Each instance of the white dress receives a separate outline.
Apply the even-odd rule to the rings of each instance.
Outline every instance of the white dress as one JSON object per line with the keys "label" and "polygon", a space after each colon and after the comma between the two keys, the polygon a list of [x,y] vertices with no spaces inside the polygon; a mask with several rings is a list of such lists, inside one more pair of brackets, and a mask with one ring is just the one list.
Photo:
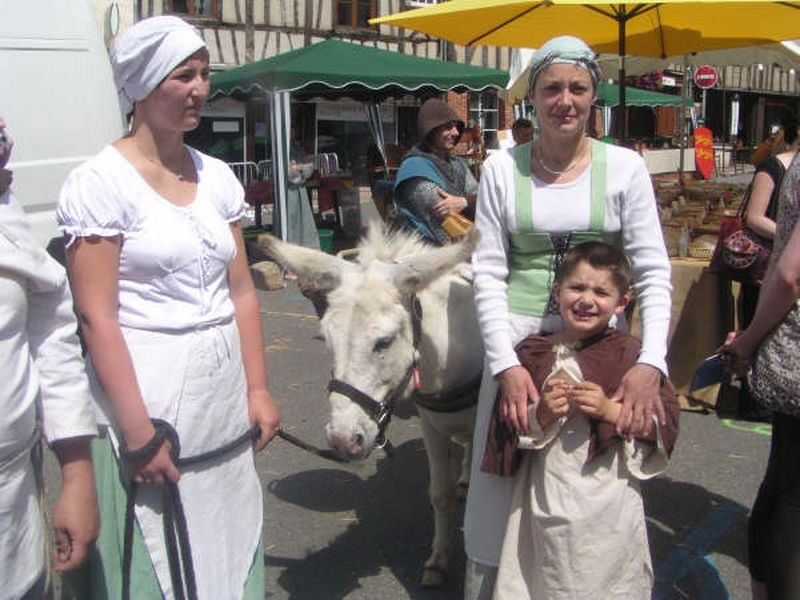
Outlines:
{"label": "white dress", "polygon": [[[35,427],[38,416],[42,421],[43,433],[49,443],[70,438],[96,435],[97,430],[92,410],[90,393],[77,336],[77,324],[66,274],[61,266],[35,244],[24,213],[8,191],[0,197],[0,354],[0,380],[2,387],[0,394],[0,583],[0,600],[19,599],[43,573],[45,539],[38,502],[34,470],[29,449],[38,438]],[[37,403],[41,404],[41,414],[37,415]]]}
{"label": "white dress", "polygon": [[[667,466],[668,458],[660,439],[656,445],[636,440],[621,441],[587,462],[591,429],[591,419],[578,412],[574,412],[542,430],[532,415],[532,450],[526,451],[514,480],[514,489],[495,587],[494,600],[597,600],[650,600],[653,579],[642,500],[638,481],[660,474]],[[563,369],[577,382],[583,379],[572,348],[559,344],[551,374]]]}
{"label": "white dress", "polygon": [[[150,417],[164,419],[175,427],[180,438],[182,458],[216,449],[249,430],[247,394],[238,333],[227,281],[227,269],[237,250],[228,223],[239,221],[244,211],[243,190],[230,169],[223,162],[189,149],[198,174],[197,195],[189,206],[178,207],[157,194],[115,148],[111,146],[70,174],[61,192],[58,208],[59,225],[67,236],[123,235],[120,253],[119,322],[133,361],[136,376]],[[182,471],[179,488],[187,519],[199,599],[240,598],[259,542],[263,519],[262,492],[255,468],[252,448],[246,446],[226,456]],[[143,485],[137,497],[136,514],[165,598],[173,598],[161,523],[159,490]],[[99,422],[109,423],[108,402],[90,365],[89,371]]]}
{"label": "white dress", "polygon": [[[477,411],[470,485],[465,514],[465,548],[469,558],[484,565],[497,566],[513,488],[512,480],[481,472],[480,466],[484,452],[490,417],[497,391],[494,375],[519,363],[514,346],[530,333],[561,330],[558,317],[539,318],[513,314],[509,311],[506,292],[508,272],[509,233],[517,231],[515,205],[514,148],[494,152],[483,165],[476,209],[476,225],[481,233],[481,239],[473,256],[473,267],[476,304],[486,355],[486,362]],[[642,158],[631,150],[608,145],[606,182],[605,231],[622,231],[624,250],[632,262],[638,308],[643,326],[643,344],[639,362],[651,364],[667,375],[666,354],[671,302],[670,264],[663,241],[651,179]],[[590,207],[590,172],[588,168],[573,182],[547,185],[534,177],[532,183],[533,221],[537,231],[556,232],[588,230]]]}

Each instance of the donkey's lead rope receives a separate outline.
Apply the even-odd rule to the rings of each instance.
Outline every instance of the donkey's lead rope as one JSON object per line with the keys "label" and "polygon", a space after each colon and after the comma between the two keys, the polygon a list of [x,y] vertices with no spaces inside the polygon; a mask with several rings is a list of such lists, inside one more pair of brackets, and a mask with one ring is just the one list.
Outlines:
{"label": "donkey's lead rope", "polygon": [[[171,581],[176,600],[197,600],[196,583],[190,543],[184,509],[177,484],[170,480],[166,480],[162,489],[163,512],[163,526]],[[160,419],[151,419],[156,432],[152,440],[141,449],[131,451],[121,448],[120,455],[127,461],[149,460],[160,448],[164,441],[169,441],[171,445],[171,456],[176,468],[186,467],[223,456],[247,443],[251,443],[260,437],[260,427],[256,425],[235,439],[214,450],[190,457],[180,458],[180,442],[178,434],[170,424]],[[122,600],[130,600],[130,573],[132,560],[134,511],[138,484],[131,479],[128,489],[123,539]]]}
{"label": "donkey's lead rope", "polygon": [[284,440],[301,449],[327,460],[342,463],[348,462],[333,451],[328,449],[321,449],[311,444],[306,442],[282,429],[278,429],[276,435]]}

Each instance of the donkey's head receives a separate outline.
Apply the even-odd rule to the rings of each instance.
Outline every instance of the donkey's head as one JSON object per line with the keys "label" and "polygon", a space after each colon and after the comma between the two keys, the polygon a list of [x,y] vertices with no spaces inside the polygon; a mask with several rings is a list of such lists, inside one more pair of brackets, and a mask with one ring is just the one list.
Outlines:
{"label": "donkey's head", "polygon": [[415,313],[416,294],[437,279],[468,259],[477,241],[478,233],[469,234],[462,242],[439,248],[426,247],[417,237],[401,233],[384,237],[378,227],[372,227],[359,248],[356,262],[351,262],[316,251],[285,244],[271,237],[262,247],[279,262],[296,272],[301,286],[327,291],[327,309],[321,321],[322,331],[333,358],[333,378],[330,385],[331,420],[326,427],[328,442],[342,456],[352,459],[365,458],[381,441],[395,402],[409,395],[413,387],[413,370],[416,364],[420,322]]}

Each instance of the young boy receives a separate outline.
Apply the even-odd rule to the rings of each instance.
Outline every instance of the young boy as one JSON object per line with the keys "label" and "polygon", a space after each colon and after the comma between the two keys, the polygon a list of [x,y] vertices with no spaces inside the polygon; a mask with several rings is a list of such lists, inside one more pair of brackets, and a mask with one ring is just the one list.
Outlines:
{"label": "young boy", "polygon": [[653,440],[621,439],[614,431],[621,406],[610,399],[626,371],[636,362],[641,345],[634,337],[609,327],[610,320],[629,305],[632,274],[628,260],[619,250],[597,241],[574,246],[566,255],[553,288],[564,326],[560,333],[528,336],[516,349],[522,365],[528,369],[541,397],[530,409],[531,435],[518,438],[497,418],[493,418],[482,468],[499,475],[515,475],[515,490],[496,580],[494,599],[607,599],[642,600],[651,598],[652,574],[639,481],[663,473],[677,435],[679,409],[670,386],[664,381],[661,394],[668,417],[666,426],[657,426]]}

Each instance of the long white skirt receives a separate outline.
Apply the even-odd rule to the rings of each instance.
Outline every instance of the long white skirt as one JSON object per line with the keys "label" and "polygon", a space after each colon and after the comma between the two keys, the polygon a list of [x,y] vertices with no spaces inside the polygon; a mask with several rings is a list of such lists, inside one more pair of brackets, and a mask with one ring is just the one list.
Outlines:
{"label": "long white skirt", "polygon": [[[235,321],[224,324],[179,334],[123,329],[149,416],[162,419],[174,426],[180,438],[182,457],[190,457],[216,449],[247,431],[249,427],[246,383],[241,357],[239,336]],[[262,528],[263,500],[252,448],[246,444],[238,450],[216,459],[183,470],[178,486],[186,515],[199,599],[240,598],[258,545]],[[165,598],[173,598],[161,517],[161,489],[154,486],[139,486],[136,515]],[[93,385],[101,414],[97,418],[106,420],[104,399],[92,371]]]}

